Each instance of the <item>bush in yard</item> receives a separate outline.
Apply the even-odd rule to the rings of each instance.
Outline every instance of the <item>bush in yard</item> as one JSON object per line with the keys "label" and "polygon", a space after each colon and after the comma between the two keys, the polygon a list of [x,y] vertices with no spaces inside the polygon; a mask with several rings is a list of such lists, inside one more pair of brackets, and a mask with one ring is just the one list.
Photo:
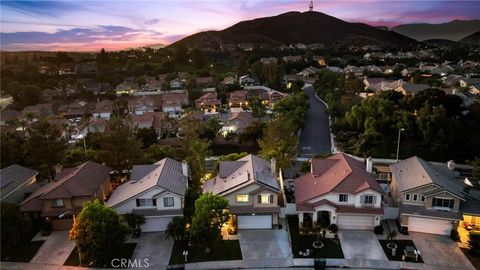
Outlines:
{"label": "bush in yard", "polygon": [[374,233],[377,234],[383,234],[384,228],[383,230],[383,226],[379,225],[380,226],[376,226],[374,229]]}
{"label": "bush in yard", "polygon": [[181,216],[177,216],[172,219],[172,220],[168,225],[166,230],[164,234],[166,239],[170,237],[176,240],[181,240],[185,238],[186,234],[186,221],[185,217]]}
{"label": "bush in yard", "polygon": [[459,234],[457,230],[452,229],[450,233],[450,238],[455,241],[457,241],[461,238],[459,238]]}
{"label": "bush in yard", "polygon": [[81,212],[76,218],[69,235],[70,239],[76,242],[81,260],[81,265],[96,267],[110,267],[111,260],[116,257],[126,241],[126,235],[130,232],[130,228],[125,222],[123,218],[112,209],[95,200],[95,201],[85,203]]}
{"label": "bush in yard", "polygon": [[329,225],[328,229],[333,233],[337,233],[338,231],[338,226],[336,224],[333,224]]}
{"label": "bush in yard", "polygon": [[18,206],[10,203],[4,202],[0,203],[1,215],[1,245],[2,253],[7,252],[27,241],[31,240],[25,237],[28,236],[31,229],[31,223],[24,217],[20,211]]}
{"label": "bush in yard", "polygon": [[470,232],[469,235],[469,241],[468,241],[470,248],[469,252],[472,254],[477,256],[480,255],[480,233],[478,232]]}

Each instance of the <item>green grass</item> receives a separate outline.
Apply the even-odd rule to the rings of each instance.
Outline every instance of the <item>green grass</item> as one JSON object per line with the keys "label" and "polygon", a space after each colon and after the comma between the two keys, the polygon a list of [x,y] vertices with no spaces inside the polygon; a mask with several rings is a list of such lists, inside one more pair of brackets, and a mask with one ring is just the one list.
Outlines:
{"label": "green grass", "polygon": [[[126,243],[123,247],[118,253],[115,257],[119,259],[129,259],[131,258],[136,247],[136,243]],[[72,251],[67,259],[64,264],[66,266],[79,266],[79,258],[76,246]]]}
{"label": "green grass", "polygon": [[242,260],[241,248],[238,240],[220,240],[214,243],[210,253],[205,253],[203,247],[198,246],[194,246],[186,247],[185,242],[176,240],[174,244],[171,255],[169,264],[172,265],[185,263],[185,259],[183,255],[183,251],[187,249],[189,250],[188,261],[189,263],[194,262],[215,261],[238,260]]}
{"label": "green grass", "polygon": [[[344,256],[339,239],[324,238],[320,238],[320,241],[325,245],[321,248],[313,248],[313,242],[317,240],[317,235],[300,235],[298,225],[298,216],[287,217],[288,222],[289,230],[292,243],[292,253],[295,258],[344,258]],[[299,255],[299,251],[304,252],[307,250],[305,249],[310,249],[312,253],[307,257]]]}
{"label": "green grass", "polygon": [[5,252],[5,255],[2,250],[2,261],[23,262],[30,262],[31,260],[36,254],[44,242],[45,241],[31,241],[24,245],[19,246],[11,251],[9,252]]}
{"label": "green grass", "polygon": [[[389,260],[398,261],[402,261],[402,257],[404,254],[404,250],[406,246],[412,246],[416,249],[415,245],[414,245],[413,241],[409,240],[393,240],[393,241],[396,245],[397,243],[396,256],[392,256],[392,250],[387,247],[387,244],[391,241],[387,240],[379,240],[380,243],[386,255]],[[421,256],[418,256],[418,261],[412,258],[406,258],[406,261],[413,262],[423,263]]]}

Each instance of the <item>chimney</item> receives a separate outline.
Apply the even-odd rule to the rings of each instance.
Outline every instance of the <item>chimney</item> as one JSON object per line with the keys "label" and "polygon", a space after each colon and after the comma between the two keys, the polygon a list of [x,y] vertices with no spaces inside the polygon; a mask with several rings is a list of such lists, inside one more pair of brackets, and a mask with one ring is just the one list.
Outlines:
{"label": "chimney", "polygon": [[188,180],[189,174],[188,170],[189,170],[187,161],[185,160],[183,160],[182,163],[182,173]]}
{"label": "chimney", "polygon": [[276,160],[273,156],[273,158],[271,158],[271,171],[274,177],[276,177]]}
{"label": "chimney", "polygon": [[447,166],[449,170],[453,171],[455,168],[455,164],[453,160],[449,160],[447,163]]}
{"label": "chimney", "polygon": [[368,157],[366,160],[366,170],[368,173],[372,173],[373,165],[373,161],[372,157]]}

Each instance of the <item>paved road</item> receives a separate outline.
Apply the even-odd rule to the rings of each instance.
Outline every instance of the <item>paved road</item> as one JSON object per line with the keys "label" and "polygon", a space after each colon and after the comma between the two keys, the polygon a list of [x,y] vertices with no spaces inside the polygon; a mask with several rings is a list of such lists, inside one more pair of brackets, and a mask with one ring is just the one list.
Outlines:
{"label": "paved road", "polygon": [[309,96],[310,109],[308,111],[305,122],[305,126],[300,135],[300,150],[301,156],[305,156],[331,152],[331,140],[330,136],[328,116],[326,113],[327,107],[315,97],[315,92],[314,87],[310,86],[304,88],[305,93]]}

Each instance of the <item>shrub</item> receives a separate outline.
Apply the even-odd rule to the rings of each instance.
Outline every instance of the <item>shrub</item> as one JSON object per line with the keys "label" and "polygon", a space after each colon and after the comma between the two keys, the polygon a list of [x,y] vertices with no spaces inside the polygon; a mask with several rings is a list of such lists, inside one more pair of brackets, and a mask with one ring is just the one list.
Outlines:
{"label": "shrub", "polygon": [[333,233],[337,233],[338,232],[338,228],[336,224],[330,224],[328,229]]}
{"label": "shrub", "polygon": [[452,229],[450,233],[450,238],[455,241],[457,241],[461,238],[459,238],[459,234],[457,230]]}
{"label": "shrub", "polygon": [[383,230],[383,226],[379,225],[380,226],[376,226],[374,229],[374,233],[377,234],[381,234],[379,235],[383,234],[384,228]]}

